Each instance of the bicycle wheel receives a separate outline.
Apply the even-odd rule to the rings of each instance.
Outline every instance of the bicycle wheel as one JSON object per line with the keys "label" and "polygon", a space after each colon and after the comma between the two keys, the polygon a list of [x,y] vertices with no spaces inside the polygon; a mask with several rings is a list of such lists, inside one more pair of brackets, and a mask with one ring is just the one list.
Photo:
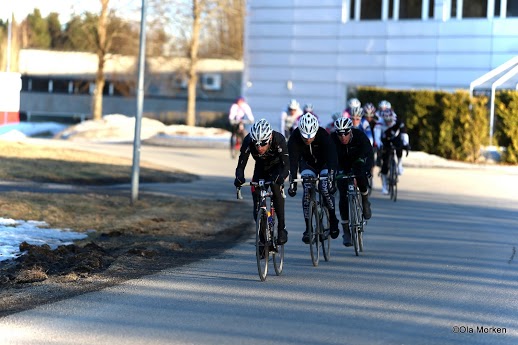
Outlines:
{"label": "bicycle wheel", "polygon": [[319,222],[317,208],[316,203],[313,199],[310,203],[309,212],[308,232],[310,240],[310,253],[313,266],[318,266],[319,260],[319,238],[318,234],[319,230]]}
{"label": "bicycle wheel", "polygon": [[358,233],[358,237],[359,251],[362,252],[364,251],[363,241],[363,237],[364,231],[365,222],[363,218],[363,212],[362,215],[360,217],[360,224]]}
{"label": "bicycle wheel", "polygon": [[356,195],[351,195],[349,199],[349,230],[351,234],[351,240],[353,244],[356,256],[360,255],[359,254],[358,230],[358,210],[357,199]]}
{"label": "bicycle wheel", "polygon": [[322,251],[325,261],[330,261],[330,242],[331,244],[330,230],[329,211],[327,207],[321,206],[322,211],[320,214],[320,223],[319,225],[321,237],[320,236]]}
{"label": "bicycle wheel", "polygon": [[[273,262],[276,275],[281,275],[283,270],[284,252],[284,245],[274,245],[275,249],[272,253]],[[277,216],[275,215],[274,223],[273,234],[272,238],[274,243],[276,243],[278,232]]]}
{"label": "bicycle wheel", "polygon": [[261,208],[258,212],[256,224],[256,255],[258,272],[260,277],[261,281],[265,281],[267,276],[269,255],[269,248],[266,239],[267,222],[267,218],[265,210]]}

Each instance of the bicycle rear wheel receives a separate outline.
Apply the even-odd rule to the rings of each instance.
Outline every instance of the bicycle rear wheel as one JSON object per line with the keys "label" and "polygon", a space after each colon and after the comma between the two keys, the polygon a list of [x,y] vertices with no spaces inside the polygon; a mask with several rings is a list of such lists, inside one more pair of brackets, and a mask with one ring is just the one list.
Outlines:
{"label": "bicycle rear wheel", "polygon": [[308,232],[310,240],[310,253],[313,266],[318,266],[319,260],[319,235],[318,237],[319,229],[319,222],[316,204],[314,200],[310,202],[309,213]]}
{"label": "bicycle rear wheel", "polygon": [[358,228],[358,203],[357,205],[358,200],[356,195],[352,195],[349,199],[349,228],[351,235],[351,240],[353,244],[356,256],[360,255],[359,254]]}
{"label": "bicycle rear wheel", "polygon": [[257,265],[259,277],[261,281],[265,281],[267,276],[269,256],[269,247],[267,241],[266,242],[267,218],[266,211],[261,207],[258,212],[256,224],[256,255]]}
{"label": "bicycle rear wheel", "polygon": [[[274,244],[275,249],[272,253],[273,262],[276,275],[281,275],[283,270],[284,252],[284,245],[278,245]],[[274,225],[274,229],[272,229],[274,236],[272,236],[273,240],[274,243],[276,243],[278,235],[278,228],[277,217],[275,214]]]}
{"label": "bicycle rear wheel", "polygon": [[359,251],[362,252],[364,251],[364,245],[363,238],[365,223],[363,217],[361,217],[359,230],[358,235],[358,237]]}
{"label": "bicycle rear wheel", "polygon": [[330,245],[331,241],[330,232],[329,210],[325,206],[321,206],[322,211],[320,214],[320,232],[321,236],[320,236],[322,251],[325,261],[330,261]]}

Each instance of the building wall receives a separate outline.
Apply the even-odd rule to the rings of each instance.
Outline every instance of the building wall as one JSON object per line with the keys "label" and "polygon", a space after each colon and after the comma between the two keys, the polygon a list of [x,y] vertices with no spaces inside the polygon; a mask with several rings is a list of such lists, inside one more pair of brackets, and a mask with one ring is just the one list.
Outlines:
{"label": "building wall", "polygon": [[[264,117],[271,121],[274,128],[280,128],[280,115],[291,98],[297,99],[301,104],[312,103],[322,122],[327,122],[333,112],[340,111],[345,107],[348,90],[360,86],[372,86],[400,89],[438,89],[450,91],[457,89],[468,89],[470,82],[518,54],[518,17],[496,18],[450,18],[447,12],[448,0],[435,0],[433,18],[397,20],[392,19],[368,20],[349,19],[349,0],[250,0],[246,30],[244,94],[248,99],[257,117]],[[360,100],[377,104],[381,100]]]}

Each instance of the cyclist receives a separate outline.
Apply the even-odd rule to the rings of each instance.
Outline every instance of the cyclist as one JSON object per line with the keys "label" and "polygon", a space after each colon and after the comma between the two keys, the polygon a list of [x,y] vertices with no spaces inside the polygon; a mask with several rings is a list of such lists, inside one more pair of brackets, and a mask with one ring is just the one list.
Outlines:
{"label": "cyclist", "polygon": [[[264,119],[262,119],[252,125],[250,132],[245,138],[241,147],[235,175],[234,185],[238,187],[246,182],[244,173],[250,154],[255,159],[255,166],[252,181],[258,182],[259,179],[274,182],[270,187],[273,193],[273,202],[277,215],[279,229],[277,243],[281,245],[287,242],[288,239],[285,224],[285,201],[282,195],[281,191],[284,181],[289,174],[289,162],[287,146],[285,137],[280,133],[272,130],[271,125]],[[253,203],[254,203],[253,212],[254,220],[257,220],[258,205],[260,200],[260,190],[252,187]]]}
{"label": "cyclist", "polygon": [[[303,108],[303,114],[309,113],[315,116],[319,122],[320,125],[320,120],[318,116],[314,111],[314,109],[313,104],[309,103],[307,104],[305,104]],[[300,120],[300,117],[299,118]]]}
{"label": "cyclist", "polygon": [[[363,131],[354,127],[351,119],[342,117],[335,121],[335,132],[331,134],[331,139],[336,147],[338,162],[338,174],[352,172],[354,173],[357,184],[362,196],[363,215],[365,219],[370,219],[372,214],[368,197],[368,174],[372,167],[372,163],[369,158],[372,156],[372,146],[368,138]],[[344,232],[343,239],[343,244],[348,247],[352,245],[348,224],[349,216],[348,211],[347,184],[345,180],[338,180],[337,187],[340,192],[339,207]]]}
{"label": "cyclist", "polygon": [[[300,168],[301,177],[310,176],[319,176],[324,178],[319,185],[319,189],[323,196],[325,201],[325,206],[329,210],[330,220],[330,233],[333,240],[339,236],[338,221],[335,211],[335,202],[333,194],[336,190],[334,179],[337,161],[335,149],[330,140],[329,135],[325,129],[319,126],[318,119],[310,113],[306,113],[300,119],[298,128],[293,133],[288,142],[288,146],[290,165],[290,187],[287,193],[292,197],[296,196],[297,187],[297,183],[292,181],[297,177]],[[310,186],[304,185],[302,202],[304,218],[306,223],[306,229],[303,235],[302,241],[308,245],[310,241],[307,229],[309,218]]]}
{"label": "cyclist", "polygon": [[[244,97],[238,97],[235,102],[231,107],[228,116],[231,127],[231,145],[235,144],[233,143],[233,137],[239,134],[244,135],[244,127],[245,116],[251,124],[254,120],[254,116],[251,108],[246,102]],[[240,139],[243,140],[243,138]]]}
{"label": "cyclist", "polygon": [[361,102],[356,98],[351,98],[348,102],[346,109],[343,111],[342,116],[343,117],[349,118],[353,115],[351,114],[361,108]]}
{"label": "cyclist", "polygon": [[381,152],[382,163],[381,166],[382,192],[384,194],[388,194],[387,183],[387,175],[389,167],[390,148],[391,144],[395,146],[396,150],[396,154],[398,161],[398,175],[403,174],[402,155],[402,151],[406,149],[407,155],[410,148],[409,143],[409,139],[405,125],[402,121],[398,119],[395,113],[390,109],[385,109],[380,112],[380,117],[375,129],[375,142],[378,143],[378,148]]}
{"label": "cyclist", "polygon": [[340,112],[336,112],[331,115],[332,122],[331,120],[331,122],[327,124],[325,128],[328,133],[331,133],[335,131],[334,123],[338,118],[342,117],[342,113]]}
{"label": "cyclist", "polygon": [[296,127],[297,120],[303,113],[298,102],[294,99],[291,99],[287,107],[287,110],[282,112],[281,117],[281,132],[285,137],[287,141],[291,134]]}
{"label": "cyclist", "polygon": [[364,107],[363,108],[364,118],[369,122],[370,130],[371,128],[371,133],[373,140],[373,147],[376,147],[376,144],[374,140],[374,129],[377,122],[376,111],[376,110],[375,106],[371,103],[366,103]]}

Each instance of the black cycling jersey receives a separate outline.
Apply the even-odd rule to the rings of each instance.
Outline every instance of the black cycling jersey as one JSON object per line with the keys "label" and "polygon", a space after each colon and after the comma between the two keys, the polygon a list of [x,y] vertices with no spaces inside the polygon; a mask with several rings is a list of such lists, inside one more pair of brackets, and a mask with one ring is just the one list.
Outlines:
{"label": "black cycling jersey", "polygon": [[289,164],[288,151],[285,138],[280,132],[273,131],[272,136],[272,140],[269,149],[262,155],[259,154],[255,145],[249,134],[245,137],[241,148],[235,175],[244,182],[244,171],[250,155],[250,153],[256,162],[255,164],[254,175],[260,174],[263,175],[276,172],[281,175],[284,179],[288,177],[289,173]]}
{"label": "black cycling jersey", "polygon": [[300,161],[302,160],[317,173],[326,168],[332,170],[336,170],[337,165],[337,161],[335,148],[330,139],[329,133],[323,128],[319,127],[314,140],[311,144],[307,145],[302,139],[299,128],[296,128],[288,140],[288,144],[290,167],[293,180],[297,177]]}
{"label": "black cycling jersey", "polygon": [[387,145],[391,143],[395,145],[397,148],[401,148],[403,146],[401,138],[401,133],[407,133],[406,126],[401,120],[397,119],[395,123],[384,131],[381,136],[381,140],[384,145]]}
{"label": "black cycling jersey", "polygon": [[365,160],[366,162],[370,162],[370,158],[372,155],[373,149],[368,137],[364,132],[356,128],[352,128],[352,138],[348,144],[342,144],[336,132],[331,133],[331,141],[335,144],[338,160],[338,169],[343,170],[347,172],[351,170],[354,162],[360,158]]}

